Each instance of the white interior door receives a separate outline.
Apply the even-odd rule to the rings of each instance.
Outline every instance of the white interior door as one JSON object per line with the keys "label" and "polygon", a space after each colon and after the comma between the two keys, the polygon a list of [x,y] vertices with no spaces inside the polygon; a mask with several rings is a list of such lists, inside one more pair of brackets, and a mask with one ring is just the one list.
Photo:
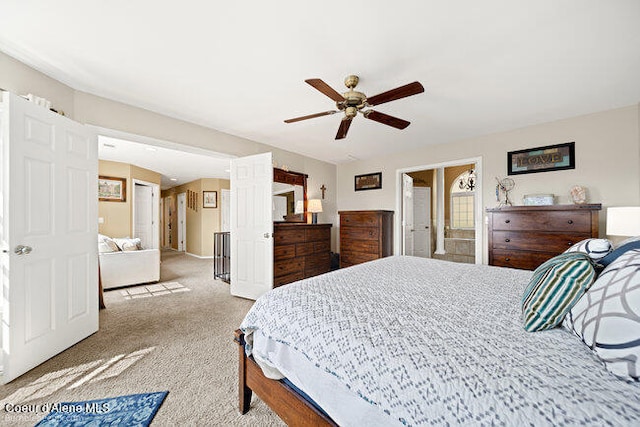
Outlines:
{"label": "white interior door", "polygon": [[164,207],[163,216],[163,242],[164,248],[171,248],[172,244],[171,227],[172,227],[171,222],[172,216],[175,215],[172,200],[170,196],[163,198],[163,209]]}
{"label": "white interior door", "polygon": [[177,209],[178,245],[178,251],[186,251],[186,193],[180,193],[177,197],[177,201],[178,205]]}
{"label": "white interior door", "polygon": [[141,244],[143,248],[154,248],[153,241],[153,199],[152,188],[153,187],[137,183],[134,186],[134,237],[141,239]]}
{"label": "white interior door", "polygon": [[221,192],[221,218],[222,216],[221,225],[221,232],[230,232],[230,190],[222,189]]}
{"label": "white interior door", "polygon": [[3,95],[1,133],[2,192],[0,240],[2,247],[2,270],[3,306],[2,310],[3,382],[10,381],[98,330],[97,178],[98,174],[97,136],[86,127],[5,91]]}
{"label": "white interior door", "polygon": [[403,174],[403,204],[402,208],[403,222],[403,255],[414,255],[414,240],[413,236],[414,230],[414,220],[413,183],[413,178],[407,174]]}
{"label": "white interior door", "polygon": [[273,239],[272,196],[273,170],[271,153],[260,154],[231,160],[231,278],[230,290],[232,295],[252,299],[256,299],[273,287]]}
{"label": "white interior door", "polygon": [[423,257],[431,257],[431,187],[413,187],[414,215],[414,231],[413,235],[414,243],[414,256]]}

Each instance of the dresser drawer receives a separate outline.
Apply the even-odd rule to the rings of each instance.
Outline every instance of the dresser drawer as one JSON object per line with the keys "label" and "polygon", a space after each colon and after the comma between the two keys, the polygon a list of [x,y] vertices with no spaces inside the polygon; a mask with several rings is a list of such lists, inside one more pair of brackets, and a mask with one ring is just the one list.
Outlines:
{"label": "dresser drawer", "polygon": [[301,280],[304,278],[304,274],[301,270],[300,272],[297,272],[282,276],[276,277],[274,279],[274,287],[276,287],[296,281]]}
{"label": "dresser drawer", "polygon": [[294,273],[298,273],[303,274],[304,270],[304,259],[289,259],[291,260],[280,261],[274,262],[274,277],[282,276]]}
{"label": "dresser drawer", "polygon": [[495,212],[492,216],[492,226],[493,230],[513,230],[546,231],[561,230],[565,232],[576,232],[591,233],[591,213],[588,211],[555,211],[547,212],[541,211],[535,212]]}
{"label": "dresser drawer", "polygon": [[274,261],[276,261],[293,258],[296,254],[296,245],[282,245],[280,246],[274,246]]}
{"label": "dresser drawer", "polygon": [[331,236],[330,228],[326,227],[321,228],[308,229],[305,231],[306,235],[306,241],[313,241],[330,240]]}
{"label": "dresser drawer", "polygon": [[314,253],[318,253],[325,252],[329,253],[331,250],[331,245],[329,240],[325,240],[327,241],[315,242],[313,243],[314,251]]}
{"label": "dresser drawer", "polygon": [[349,240],[340,245],[343,251],[374,254],[380,255],[380,242],[375,240]]}
{"label": "dresser drawer", "polygon": [[561,253],[576,243],[591,236],[589,233],[556,233],[525,231],[494,231],[493,235],[492,246],[495,249],[516,249],[536,251],[543,251]]}
{"label": "dresser drawer", "polygon": [[291,227],[287,229],[282,228],[278,230],[274,235],[274,245],[280,245],[298,243],[305,241],[305,229],[298,229],[295,227]]}
{"label": "dresser drawer", "polygon": [[532,252],[511,250],[497,250],[493,250],[491,265],[521,269],[533,270],[546,261],[557,255],[557,253],[543,252]]}
{"label": "dresser drawer", "polygon": [[363,253],[347,251],[344,251],[340,253],[341,266],[347,264],[351,265],[365,262],[375,260],[381,257],[376,253]]}
{"label": "dresser drawer", "polygon": [[314,244],[311,242],[307,243],[300,243],[296,244],[296,256],[303,256],[308,255],[313,253],[314,249]]}
{"label": "dresser drawer", "polygon": [[330,269],[330,253],[324,254],[317,254],[312,256],[306,257],[305,262],[305,276],[309,277],[317,275],[328,272]]}
{"label": "dresser drawer", "polygon": [[378,216],[367,213],[351,213],[347,214],[341,213],[340,219],[340,223],[341,227],[348,225],[360,227],[374,226],[378,226],[380,221]]}
{"label": "dresser drawer", "polygon": [[352,239],[357,240],[373,240],[378,241],[380,234],[379,228],[369,227],[363,227],[343,226],[340,230],[340,237],[341,241],[345,240],[347,241]]}

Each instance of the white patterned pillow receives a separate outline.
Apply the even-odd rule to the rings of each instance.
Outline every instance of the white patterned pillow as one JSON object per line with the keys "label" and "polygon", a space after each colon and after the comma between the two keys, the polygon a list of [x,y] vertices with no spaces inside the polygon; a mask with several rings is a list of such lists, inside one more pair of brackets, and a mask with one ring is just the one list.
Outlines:
{"label": "white patterned pillow", "polygon": [[640,249],[634,249],[626,252],[606,267],[592,286],[573,307],[565,318],[563,325],[582,339],[585,344],[591,348],[604,363],[607,369],[617,376],[627,380],[640,380]]}
{"label": "white patterned pillow", "polygon": [[134,251],[142,249],[141,244],[141,238],[126,238],[117,238],[113,239],[119,248],[123,251]]}
{"label": "white patterned pillow", "polygon": [[606,239],[593,238],[589,238],[579,242],[575,244],[564,252],[581,252],[587,254],[592,260],[597,261],[603,258],[613,250],[613,246],[611,242]]}
{"label": "white patterned pillow", "polygon": [[103,253],[116,252],[120,251],[120,249],[114,240],[107,236],[99,234],[98,237],[98,247],[99,253]]}

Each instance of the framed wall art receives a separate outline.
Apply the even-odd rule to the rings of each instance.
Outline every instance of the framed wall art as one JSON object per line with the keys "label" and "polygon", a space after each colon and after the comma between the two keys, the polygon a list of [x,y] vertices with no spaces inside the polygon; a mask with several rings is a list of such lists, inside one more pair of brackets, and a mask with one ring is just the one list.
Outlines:
{"label": "framed wall art", "polygon": [[354,191],[360,191],[378,189],[382,189],[382,173],[380,172],[367,174],[356,175],[354,179]]}
{"label": "framed wall art", "polygon": [[565,143],[509,152],[507,154],[508,175],[512,175],[562,170],[575,169],[575,142]]}
{"label": "framed wall art", "polygon": [[98,193],[99,201],[126,202],[126,178],[99,176],[98,181]]}
{"label": "framed wall art", "polygon": [[217,191],[203,191],[203,208],[217,208]]}

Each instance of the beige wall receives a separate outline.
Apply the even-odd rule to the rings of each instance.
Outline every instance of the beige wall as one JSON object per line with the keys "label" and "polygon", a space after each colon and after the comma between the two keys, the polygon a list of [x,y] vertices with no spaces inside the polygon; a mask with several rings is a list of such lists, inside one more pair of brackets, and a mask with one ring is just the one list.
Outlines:
{"label": "beige wall", "polygon": [[[515,130],[469,139],[449,144],[428,145],[418,150],[378,158],[339,165],[337,172],[339,209],[396,209],[396,171],[400,169],[441,163],[477,157],[482,157],[482,186],[483,206],[495,207],[495,177],[503,177],[507,175],[506,153],[510,151],[572,141],[576,142],[576,169],[572,170],[538,173],[512,176],[516,185],[511,198],[517,204],[521,204],[523,194],[550,193],[557,195],[557,203],[564,204],[569,203],[569,190],[572,185],[581,185],[587,188],[590,202],[602,203],[603,207],[622,205],[640,205],[640,114],[638,104],[627,107],[546,123]],[[383,172],[383,189],[363,192],[353,192],[353,175],[379,171]],[[600,215],[600,234],[604,235],[605,210]],[[484,236],[486,261],[486,226]]]}
{"label": "beige wall", "polygon": [[[166,190],[162,190],[162,198],[169,197],[173,206],[177,206],[177,195],[188,190],[198,193],[197,209],[187,207],[186,218],[187,242],[186,252],[193,255],[204,257],[209,257],[213,256],[213,233],[221,230],[221,189],[230,189],[230,180],[221,179],[206,178],[194,181]],[[217,208],[203,208],[203,191],[217,191]],[[172,241],[171,248],[178,249],[177,222],[177,212],[171,215],[172,228],[171,226]]]}
{"label": "beige wall", "polygon": [[100,160],[98,170],[100,176],[104,176],[122,178],[126,178],[126,197],[125,202],[99,201],[98,206],[98,216],[103,219],[103,223],[99,225],[99,233],[112,237],[129,237],[133,235],[133,224],[132,220],[133,214],[132,196],[134,179],[160,185],[161,177],[159,173],[125,163]]}
{"label": "beige wall", "polygon": [[[336,179],[336,166],[260,143],[180,120],[144,109],[75,90],[43,74],[0,52],[0,87],[18,94],[32,93],[50,100],[55,108],[63,109],[70,118],[82,123],[197,147],[237,156],[242,156],[268,152],[272,152],[274,161],[279,165],[286,164],[291,170],[308,174],[310,182],[309,196],[313,198],[318,197],[322,183],[328,188],[323,205],[324,212],[320,214],[319,220],[323,222],[332,222],[337,226]],[[332,246],[336,247],[335,237]],[[334,226],[334,237],[337,230]]]}
{"label": "beige wall", "polygon": [[104,222],[99,225],[99,233],[112,237],[123,237],[130,236],[131,228],[131,196],[130,173],[130,165],[124,163],[100,160],[99,163],[99,175],[102,176],[122,178],[126,178],[126,197],[125,202],[99,201],[98,206],[98,215]]}

